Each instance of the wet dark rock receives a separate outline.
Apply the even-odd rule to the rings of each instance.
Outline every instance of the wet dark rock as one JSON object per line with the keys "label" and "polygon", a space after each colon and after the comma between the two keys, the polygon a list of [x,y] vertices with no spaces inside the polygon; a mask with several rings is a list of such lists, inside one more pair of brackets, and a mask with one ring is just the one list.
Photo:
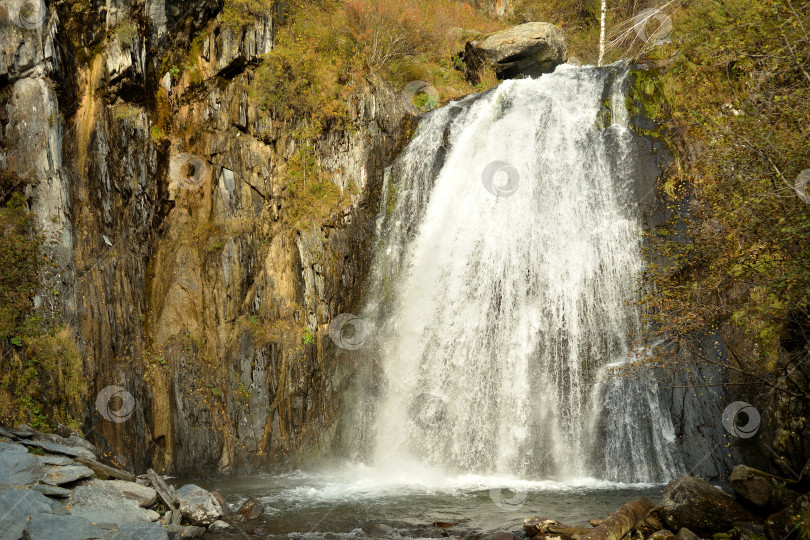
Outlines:
{"label": "wet dark rock", "polygon": [[671,481],[664,490],[661,503],[656,509],[664,524],[671,530],[679,530],[685,527],[703,537],[710,536],[717,532],[725,532],[732,528],[734,522],[755,520],[754,516],[741,506],[730,496],[721,490],[702,480],[688,476]]}
{"label": "wet dark rock", "polygon": [[657,531],[650,535],[646,540],[671,540],[675,538],[675,534],[670,531],[666,529],[661,530]]}
{"label": "wet dark rock", "polygon": [[732,487],[738,495],[759,508],[779,509],[791,504],[799,497],[799,493],[788,486],[796,486],[796,482],[789,481],[744,465],[735,466],[729,479]]}
{"label": "wet dark rock", "polygon": [[739,522],[734,524],[734,529],[731,531],[733,536],[735,536],[737,540],[751,540],[760,539],[765,535],[764,530],[764,524],[759,522]]}
{"label": "wet dark rock", "polygon": [[19,484],[31,484],[39,480],[45,471],[44,467],[34,455],[27,453],[24,448],[19,445],[12,443],[0,443],[0,477],[0,483]]}
{"label": "wet dark rock", "polygon": [[264,513],[264,507],[262,503],[254,499],[249,499],[243,503],[237,512],[242,520],[248,521],[256,519]]}
{"label": "wet dark rock", "polygon": [[86,540],[103,538],[104,533],[101,528],[90,523],[87,519],[71,515],[37,514],[32,517],[27,529],[27,539],[32,540]]}
{"label": "wet dark rock", "polygon": [[700,540],[700,538],[693,532],[689,529],[684,527],[679,530],[675,537],[678,540]]}
{"label": "wet dark rock", "polygon": [[76,481],[80,479],[92,477],[94,473],[90,468],[77,464],[53,467],[48,467],[42,477],[42,481],[53,486],[58,486]]}
{"label": "wet dark rock", "polygon": [[795,522],[796,516],[802,514],[807,515],[810,511],[810,494],[806,494],[801,496],[790,505],[782,510],[771,515],[766,520],[764,526],[764,532],[768,540],[795,540],[799,538],[799,528]]}
{"label": "wet dark rock", "polygon": [[207,526],[219,519],[222,515],[222,511],[221,507],[215,498],[206,490],[193,484],[182,486],[176,493],[180,511],[184,517],[194,524]]}

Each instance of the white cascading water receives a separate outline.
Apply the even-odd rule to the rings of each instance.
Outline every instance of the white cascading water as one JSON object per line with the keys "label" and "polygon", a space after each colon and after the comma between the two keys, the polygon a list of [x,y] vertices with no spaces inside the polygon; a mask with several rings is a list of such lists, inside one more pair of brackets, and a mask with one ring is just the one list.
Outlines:
{"label": "white cascading water", "polygon": [[[367,431],[373,442],[372,460],[376,467],[401,468],[415,462],[449,473],[506,474],[527,478],[569,479],[589,476],[623,482],[665,481],[681,467],[673,449],[674,435],[667,411],[661,411],[655,380],[606,377],[612,364],[625,361],[641,326],[637,310],[632,305],[642,264],[639,217],[628,199],[634,149],[624,98],[626,67],[582,68],[562,66],[554,73],[535,79],[505,81],[494,90],[438,109],[423,119],[414,138],[390,170],[385,183],[371,298],[363,317],[377,328],[375,343],[383,374],[374,402]],[[487,183],[485,175],[500,169]]]}

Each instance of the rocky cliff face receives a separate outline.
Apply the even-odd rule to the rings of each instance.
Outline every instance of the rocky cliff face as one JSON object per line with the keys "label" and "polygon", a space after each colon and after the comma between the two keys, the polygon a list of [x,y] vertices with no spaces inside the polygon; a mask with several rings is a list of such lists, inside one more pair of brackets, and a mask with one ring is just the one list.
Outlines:
{"label": "rocky cliff face", "polygon": [[[0,18],[0,117],[2,132],[1,165],[35,179],[27,196],[52,261],[36,301],[37,310],[59,316],[72,330],[84,359],[83,376],[89,383],[83,427],[91,440],[127,465],[141,468],[147,465],[181,474],[245,469],[313,451],[330,438],[350,355],[330,342],[326,330],[334,316],[354,309],[366,270],[371,221],[383,170],[403,141],[405,113],[396,94],[381,84],[350,97],[352,132],[330,128],[313,144],[312,155],[342,193],[342,205],[323,222],[303,224],[287,219],[291,200],[286,181],[290,160],[301,144],[294,134],[307,118],[283,122],[263,112],[250,95],[255,60],[272,49],[280,11],[237,31],[222,24],[217,2],[183,3],[166,0],[44,3],[40,12]],[[121,386],[134,397],[132,415],[124,423],[96,408],[96,395],[108,385]],[[127,402],[109,405],[124,414]]]}

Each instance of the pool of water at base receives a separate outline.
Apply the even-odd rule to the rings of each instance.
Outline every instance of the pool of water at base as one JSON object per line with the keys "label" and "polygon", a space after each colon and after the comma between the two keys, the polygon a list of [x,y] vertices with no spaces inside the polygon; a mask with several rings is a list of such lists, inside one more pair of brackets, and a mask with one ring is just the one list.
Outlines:
{"label": "pool of water at base", "polygon": [[[265,513],[258,521],[239,526],[243,531],[260,528],[265,529],[269,538],[369,538],[360,528],[380,522],[394,528],[391,537],[410,538],[470,535],[500,531],[522,531],[523,518],[535,516],[554,519],[568,525],[588,526],[588,519],[605,517],[628,501],[645,497],[655,504],[659,502],[663,486],[652,484],[622,484],[587,478],[564,480],[524,480],[508,476],[417,474],[407,470],[382,474],[370,468],[353,465],[330,471],[297,471],[284,474],[257,474],[252,476],[208,479],[184,479],[183,483],[195,483],[206,489],[219,492],[234,511],[248,498],[258,499],[265,506]],[[435,527],[434,522],[453,525],[447,528]]]}

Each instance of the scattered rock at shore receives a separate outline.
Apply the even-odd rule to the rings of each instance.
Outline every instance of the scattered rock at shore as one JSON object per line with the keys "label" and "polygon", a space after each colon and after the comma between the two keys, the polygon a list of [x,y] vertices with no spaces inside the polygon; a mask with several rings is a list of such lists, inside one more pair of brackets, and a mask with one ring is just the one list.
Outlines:
{"label": "scattered rock at shore", "polygon": [[218,520],[222,515],[222,508],[215,498],[208,491],[193,484],[188,484],[177,490],[177,498],[181,514],[193,524],[207,526]]}
{"label": "scattered rock at shore", "polygon": [[[133,474],[96,461],[98,452],[91,444],[74,434],[63,436],[40,433],[29,426],[21,425],[18,429],[0,428],[0,537],[4,540],[83,540],[87,539],[132,540],[166,540],[170,538],[199,538],[206,532],[200,525],[212,525],[211,532],[221,532],[233,529],[228,523],[218,520],[227,506],[224,500],[195,485],[188,485],[176,491],[151,469],[147,476],[139,478]],[[259,517],[265,508],[257,500],[247,511],[247,515]],[[166,518],[162,522],[156,509],[163,510],[167,507]],[[186,523],[181,522],[184,516],[178,506],[185,511]],[[159,501],[159,489],[164,499]]]}
{"label": "scattered rock at shore", "polygon": [[725,532],[733,528],[735,522],[744,522],[755,521],[755,517],[738,503],[729,495],[705,481],[691,476],[684,476],[669,483],[664,490],[661,503],[656,509],[664,524],[671,530],[679,530],[685,527],[702,537],[711,537],[714,533]]}
{"label": "scattered rock at shore", "polygon": [[264,512],[264,508],[263,504],[255,499],[251,498],[244,502],[237,512],[241,520],[248,521],[259,518]]}

